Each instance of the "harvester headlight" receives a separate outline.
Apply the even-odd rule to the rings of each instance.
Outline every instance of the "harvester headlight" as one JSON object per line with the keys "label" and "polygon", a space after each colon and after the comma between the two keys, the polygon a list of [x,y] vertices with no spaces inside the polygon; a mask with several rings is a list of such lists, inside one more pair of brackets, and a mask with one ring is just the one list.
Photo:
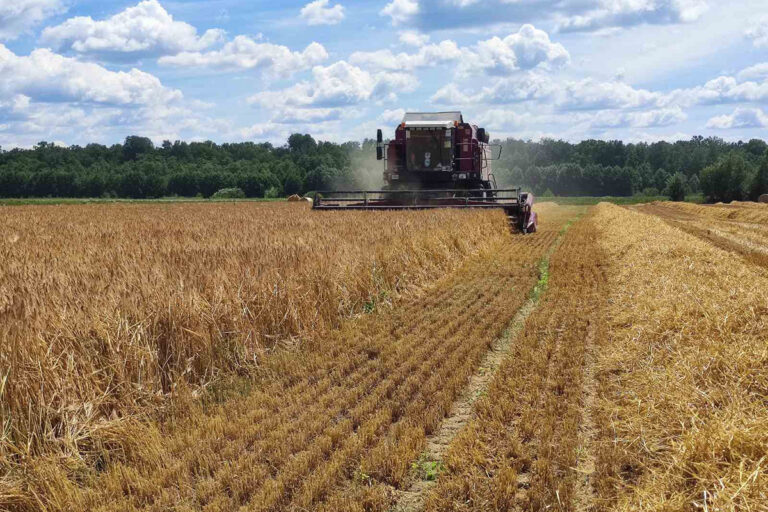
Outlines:
{"label": "harvester headlight", "polygon": [[467,174],[465,173],[461,173],[458,175],[459,179],[465,179],[467,178]]}

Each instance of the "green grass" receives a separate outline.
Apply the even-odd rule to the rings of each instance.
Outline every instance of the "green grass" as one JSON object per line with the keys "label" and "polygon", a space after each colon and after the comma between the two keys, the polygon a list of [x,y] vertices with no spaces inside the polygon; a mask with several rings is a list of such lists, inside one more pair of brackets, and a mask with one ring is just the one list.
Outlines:
{"label": "green grass", "polygon": [[[561,205],[594,205],[603,202],[607,202],[622,205],[645,203],[657,201],[669,201],[669,196],[633,196],[621,197],[613,196],[595,197],[585,196],[571,197],[549,196],[536,196],[537,202],[554,202]],[[704,199],[702,195],[690,195],[686,197],[686,202],[703,203]]]}
{"label": "green grass", "polygon": [[53,205],[76,204],[94,204],[117,203],[187,203],[210,202],[264,202],[285,201],[285,198],[268,198],[222,199],[209,199],[189,197],[163,197],[165,198],[146,199],[104,198],[0,198],[0,206],[29,205]]}

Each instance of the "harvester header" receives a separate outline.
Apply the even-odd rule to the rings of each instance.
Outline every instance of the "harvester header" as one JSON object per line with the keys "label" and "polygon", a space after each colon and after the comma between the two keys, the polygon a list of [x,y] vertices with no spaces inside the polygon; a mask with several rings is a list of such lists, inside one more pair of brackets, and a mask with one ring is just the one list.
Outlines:
{"label": "harvester header", "polygon": [[532,210],[533,196],[517,188],[499,189],[492,171],[492,161],[500,159],[501,145],[491,145],[488,132],[484,129],[464,122],[461,112],[408,112],[396,128],[394,139],[385,141],[381,129],[377,133],[377,159],[384,161],[384,186],[382,190],[317,192],[312,207],[319,210],[355,209],[359,210],[457,208],[489,208],[504,209],[514,230],[524,233],[535,232],[537,224],[536,214]]}

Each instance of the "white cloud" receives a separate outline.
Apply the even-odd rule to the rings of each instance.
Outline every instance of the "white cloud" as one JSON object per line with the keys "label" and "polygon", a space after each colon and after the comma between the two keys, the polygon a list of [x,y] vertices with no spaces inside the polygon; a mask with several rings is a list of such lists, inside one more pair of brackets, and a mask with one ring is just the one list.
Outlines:
{"label": "white cloud", "polygon": [[547,33],[526,23],[517,33],[509,35],[503,39],[495,37],[485,41],[478,42],[472,53],[462,64],[466,73],[480,68],[490,75],[506,75],[513,71],[520,69],[531,69],[538,66],[562,67],[570,61],[570,56],[567,50],[559,43],[552,43]]}
{"label": "white cloud", "polygon": [[385,110],[378,116],[378,120],[384,123],[391,124],[399,124],[403,119],[406,112],[405,109],[397,108],[398,109]]}
{"label": "white cloud", "polygon": [[527,113],[521,113],[509,110],[497,109],[489,109],[474,118],[473,122],[484,126],[489,130],[505,130],[516,129],[530,126],[534,121],[531,115]]}
{"label": "white cloud", "polygon": [[[735,103],[752,103],[765,104],[768,100],[768,64],[760,64],[744,70],[737,77],[722,76],[695,87],[663,92],[637,88],[620,80],[604,81],[587,78],[580,80],[562,80],[538,71],[529,72],[494,80],[488,85],[477,88],[460,81],[440,88],[431,98],[431,103],[456,107],[467,105],[479,105],[536,104],[538,109],[580,112],[599,111],[600,115],[591,117],[591,126],[612,127],[640,127],[665,126],[682,122],[687,118],[682,109],[691,107]],[[756,80],[744,80],[753,76]]]}
{"label": "white cloud", "polygon": [[399,41],[404,44],[412,46],[419,47],[424,46],[429,41],[430,37],[429,35],[420,33],[416,31],[401,31],[399,34]]}
{"label": "white cloud", "polygon": [[2,0],[0,3],[0,40],[14,39],[20,35],[28,31],[45,19],[61,12],[65,10],[61,0]]}
{"label": "white cloud", "polygon": [[600,0],[596,2],[585,2],[577,3],[577,7],[586,7],[586,11],[582,14],[562,18],[557,29],[562,32],[577,31],[593,31],[613,27],[619,27],[643,24],[662,24],[685,23],[697,20],[708,8],[707,0]]}
{"label": "white cloud", "polygon": [[17,56],[0,43],[0,96],[22,94],[40,102],[82,102],[113,105],[155,105],[182,99],[181,91],[165,88],[157,77],[133,68],[127,72],[114,72],[96,64],[82,62],[56,54],[47,49],[36,49],[28,56]]}
{"label": "white cloud", "polygon": [[337,4],[331,7],[328,6],[330,0],[316,0],[305,5],[300,12],[302,18],[306,20],[309,25],[336,25],[344,19],[344,8],[341,4]]}
{"label": "white cloud", "polygon": [[176,21],[160,4],[157,0],[146,0],[103,21],[96,21],[89,17],[78,17],[72,18],[57,26],[49,27],[43,31],[42,41],[60,50],[70,50],[78,53],[95,55],[105,58],[119,58],[147,56],[174,55],[181,52],[202,50],[221,41],[224,35],[223,31],[212,28],[199,37],[195,27],[180,21]]}
{"label": "white cloud", "polygon": [[737,78],[742,81],[751,80],[763,80],[768,79],[768,62],[757,64],[747,68],[738,73]]}
{"label": "white cloud", "polygon": [[306,108],[315,107],[328,108],[350,106],[372,99],[384,99],[399,91],[413,90],[417,82],[414,77],[400,73],[383,73],[372,74],[343,60],[326,67],[317,66],[312,69],[313,78],[312,82],[302,81],[284,90],[259,92],[249,98],[250,103],[273,109],[283,107],[301,107]]}
{"label": "white cloud", "polygon": [[339,120],[344,117],[345,111],[340,108],[315,108],[311,109],[301,108],[292,108],[289,107],[278,110],[271,120],[273,123],[290,124],[300,124],[333,121]]}
{"label": "white cloud", "polygon": [[14,94],[8,102],[0,101],[0,120],[6,127],[7,136],[0,135],[0,143],[4,146],[30,146],[40,140],[63,140],[66,144],[100,142],[109,144],[131,133],[139,133],[159,143],[163,139],[181,138],[183,131],[189,136],[199,137],[205,134],[224,133],[228,126],[220,120],[209,118],[202,113],[203,109],[194,105],[188,106],[172,97],[168,101],[148,102],[139,102],[128,104],[90,102],[86,96],[83,100],[77,100],[77,94],[68,101],[50,102],[50,98],[44,95],[31,98],[23,94]]}
{"label": "white cloud", "polygon": [[354,52],[349,59],[351,63],[377,69],[393,71],[408,71],[425,67],[433,67],[448,62],[457,60],[461,58],[462,52],[454,41],[446,40],[436,44],[422,46],[416,54],[403,53],[395,54],[389,49],[380,50],[372,52]]}
{"label": "white cloud", "polygon": [[458,74],[473,76],[482,71],[491,75],[507,75],[514,71],[531,69],[536,67],[551,68],[561,67],[571,60],[567,50],[560,44],[551,42],[547,33],[530,25],[524,25],[519,31],[502,39],[497,37],[479,42],[475,46],[461,48],[452,40],[445,40],[439,43],[421,45],[416,53],[403,52],[396,54],[387,49],[370,52],[355,52],[349,57],[352,63],[374,69],[409,71],[420,68],[437,66],[449,62],[459,62]]}
{"label": "white cloud", "polygon": [[448,105],[452,106],[465,105],[470,103],[473,101],[467,95],[460,90],[456,84],[451,83],[439,89],[430,99],[431,103],[439,105]]}
{"label": "white cloud", "polygon": [[684,121],[688,118],[679,106],[644,111],[626,112],[612,110],[600,111],[594,117],[591,123],[591,127],[596,128],[607,128],[630,127],[636,128],[670,126]]}
{"label": "white cloud", "polygon": [[702,86],[692,88],[676,90],[666,96],[665,102],[672,104],[689,105],[696,105],[717,104],[739,102],[763,102],[768,101],[768,79],[761,82],[751,81],[740,82],[737,78],[729,76],[722,76],[708,82]]}
{"label": "white cloud", "polygon": [[394,0],[389,3],[380,11],[380,15],[385,16],[389,16],[393,25],[403,24],[409,21],[419,13],[420,8],[418,0]]}
{"label": "white cloud", "polygon": [[523,75],[500,80],[488,86],[482,87],[480,91],[473,90],[467,87],[461,88],[455,84],[451,83],[438,90],[430,99],[433,104],[457,106],[469,104],[509,104],[535,100],[549,100],[557,92],[557,86],[546,76],[534,73],[530,73]]}
{"label": "white cloud", "polygon": [[746,36],[751,39],[755,47],[761,48],[764,47],[768,47],[768,15],[755,22],[752,25],[746,32]]}
{"label": "white cloud", "polygon": [[323,61],[328,58],[328,54],[324,47],[318,43],[314,42],[309,45],[301,52],[294,52],[284,46],[257,42],[246,36],[241,35],[224,45],[221,49],[207,52],[184,52],[174,56],[167,56],[159,59],[159,64],[183,67],[206,67],[226,69],[256,69],[266,71],[277,76],[289,76],[295,73],[309,68]]}
{"label": "white cloud", "polygon": [[762,109],[758,108],[738,108],[730,115],[724,115],[711,118],[706,124],[706,128],[723,129],[748,128],[768,128],[768,114],[764,113]]}
{"label": "white cloud", "polygon": [[588,78],[583,80],[565,83],[559,91],[556,103],[559,108],[570,110],[592,110],[638,108],[655,107],[663,96],[659,93],[635,88],[623,82],[616,81],[602,82]]}
{"label": "white cloud", "polygon": [[255,94],[247,100],[251,104],[271,112],[270,124],[288,124],[327,123],[361,115],[356,106],[369,101],[394,100],[398,92],[412,91],[418,83],[417,78],[401,73],[391,73],[387,72],[371,73],[344,61],[340,61],[326,67],[316,66],[312,71],[312,80],[300,82],[283,90],[262,91]]}

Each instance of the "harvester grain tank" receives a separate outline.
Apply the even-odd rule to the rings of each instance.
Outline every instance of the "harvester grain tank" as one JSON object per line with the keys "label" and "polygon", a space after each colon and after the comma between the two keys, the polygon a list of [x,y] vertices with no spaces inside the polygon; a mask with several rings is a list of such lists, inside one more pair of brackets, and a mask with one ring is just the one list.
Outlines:
{"label": "harvester grain tank", "polygon": [[340,210],[344,209],[367,210],[458,208],[501,209],[506,213],[513,230],[523,233],[533,233],[537,227],[536,213],[532,211],[533,195],[518,188],[498,189],[492,170],[492,162],[500,157],[501,147],[490,144],[490,138],[486,129],[464,122],[461,112],[407,113],[395,130],[395,139],[384,141],[381,129],[377,134],[377,159],[385,161],[383,177],[385,184],[382,190],[317,192],[314,199],[313,210]]}

